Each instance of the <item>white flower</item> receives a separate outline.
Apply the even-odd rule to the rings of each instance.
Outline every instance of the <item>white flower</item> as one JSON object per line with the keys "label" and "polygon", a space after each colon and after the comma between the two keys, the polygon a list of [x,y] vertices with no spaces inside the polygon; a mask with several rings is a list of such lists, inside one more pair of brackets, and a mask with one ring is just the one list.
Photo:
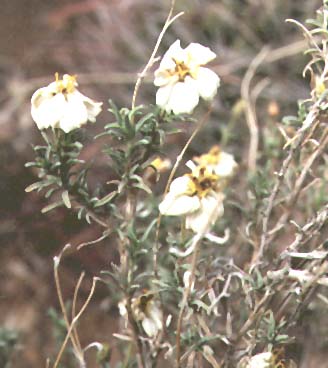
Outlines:
{"label": "white flower", "polygon": [[196,233],[205,235],[209,229],[216,221],[218,217],[223,215],[224,211],[223,203],[224,195],[220,190],[219,181],[219,177],[211,172],[205,166],[201,166],[194,169],[192,173],[175,179],[171,184],[169,191],[159,206],[159,210],[163,215],[174,216],[186,215],[186,228],[192,230]]}
{"label": "white flower", "polygon": [[198,157],[194,157],[193,160],[199,165],[203,165],[212,170],[217,175],[221,178],[227,178],[231,177],[234,173],[238,165],[234,159],[233,155],[230,154],[223,151],[221,151],[220,147],[216,145],[211,148],[209,152]]}
{"label": "white flower", "polygon": [[56,81],[51,83],[47,86],[39,89],[34,93],[31,99],[31,115],[40,130],[45,129],[50,127],[55,128],[60,128],[66,133],[80,127],[89,121],[94,122],[96,117],[101,111],[102,103],[96,102],[80,93],[76,88],[78,84],[75,77],[65,74],[62,80],[59,80],[58,73],[56,73]]}
{"label": "white flower", "polygon": [[156,104],[169,112],[173,111],[174,114],[191,113],[197,105],[199,101],[199,96],[206,100],[212,100],[215,95],[220,84],[220,78],[211,70],[202,66],[215,59],[216,54],[208,48],[196,43],[192,43],[183,50],[180,45],[180,39],[172,44],[163,57],[159,67],[155,72],[155,77],[154,84],[159,87],[156,96]]}
{"label": "white flower", "polygon": [[261,353],[254,356],[250,359],[246,368],[272,368],[275,361],[274,355],[270,352],[263,352],[265,353]]}
{"label": "white flower", "polygon": [[132,304],[131,306],[134,316],[137,321],[140,321],[145,332],[149,337],[155,337],[162,328],[162,314],[157,304],[153,299],[153,294],[144,294],[132,300]]}

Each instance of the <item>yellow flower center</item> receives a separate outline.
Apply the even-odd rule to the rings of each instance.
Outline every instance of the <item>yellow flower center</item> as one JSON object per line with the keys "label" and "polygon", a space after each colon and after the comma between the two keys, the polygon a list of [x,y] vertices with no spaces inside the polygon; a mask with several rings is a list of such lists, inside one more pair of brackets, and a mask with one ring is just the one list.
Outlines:
{"label": "yellow flower center", "polygon": [[175,68],[172,72],[171,74],[174,75],[178,76],[180,82],[183,82],[187,76],[190,76],[195,79],[197,78],[198,66],[194,65],[193,66],[192,60],[190,55],[188,55],[187,61],[180,61],[173,58],[173,60],[175,63]]}
{"label": "yellow flower center", "polygon": [[163,159],[159,157],[158,157],[152,161],[151,164],[152,166],[156,168],[157,171],[161,172],[166,170],[170,168],[171,164],[170,160],[168,159]]}
{"label": "yellow flower center", "polygon": [[219,176],[214,174],[210,171],[204,166],[201,166],[197,171],[191,174],[186,174],[190,179],[188,190],[188,194],[192,196],[196,195],[202,198],[206,196],[211,190],[218,191],[218,184]]}
{"label": "yellow flower center", "polygon": [[136,298],[132,303],[132,310],[136,318],[136,319],[141,320],[146,317],[150,317],[151,315],[151,311],[154,306],[154,296],[155,295],[147,293],[149,294],[144,294]]}
{"label": "yellow flower center", "polygon": [[76,76],[65,75],[63,79],[59,79],[59,74],[57,73],[55,73],[56,87],[56,92],[59,93],[66,95],[69,94],[73,93],[75,90],[76,80]]}
{"label": "yellow flower center", "polygon": [[186,76],[190,75],[190,70],[188,66],[182,61],[183,62],[179,62],[175,60],[174,61],[176,65],[175,66],[174,74],[178,76],[180,82],[182,82],[185,80]]}
{"label": "yellow flower center", "polygon": [[204,154],[199,157],[197,157],[194,159],[198,164],[205,165],[216,165],[220,162],[221,158],[221,151],[219,146],[213,146],[207,154]]}

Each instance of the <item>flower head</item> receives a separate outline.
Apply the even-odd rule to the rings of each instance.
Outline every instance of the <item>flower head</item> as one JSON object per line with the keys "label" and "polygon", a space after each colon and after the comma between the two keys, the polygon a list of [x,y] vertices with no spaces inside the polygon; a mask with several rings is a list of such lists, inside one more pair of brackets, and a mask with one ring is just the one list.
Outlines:
{"label": "flower head", "polygon": [[211,148],[209,152],[198,157],[194,157],[193,160],[199,165],[204,165],[213,171],[214,173],[222,178],[227,178],[231,177],[234,173],[238,165],[234,159],[233,155],[222,151],[219,146],[216,145]]}
{"label": "flower head", "polygon": [[168,158],[166,158],[162,159],[162,158],[158,156],[152,161],[150,165],[154,167],[158,172],[164,172],[171,168],[172,164],[170,159]]}
{"label": "flower head", "polygon": [[216,54],[208,48],[196,43],[192,43],[183,50],[180,45],[180,39],[172,44],[163,57],[159,67],[155,72],[155,77],[154,84],[159,87],[156,96],[156,104],[169,112],[173,111],[174,114],[187,113],[191,113],[197,105],[199,101],[199,96],[206,100],[212,100],[215,95],[220,84],[220,78],[211,70],[202,66],[215,59]]}
{"label": "flower head", "polygon": [[140,321],[145,332],[149,337],[155,337],[162,328],[162,314],[154,298],[153,294],[144,294],[134,299],[133,298],[131,306],[134,317],[137,321]]}
{"label": "flower head", "polygon": [[56,74],[56,80],[45,87],[38,89],[33,95],[31,99],[31,111],[32,117],[40,130],[45,129],[50,127],[55,128],[60,128],[67,133],[86,124],[89,119],[92,123],[100,112],[102,104],[94,101],[80,93],[76,88],[77,86],[76,77],[65,74],[61,80],[56,72]]}
{"label": "flower head", "polygon": [[216,221],[218,217],[223,215],[224,209],[223,205],[224,195],[221,191],[219,176],[215,174],[205,166],[194,167],[192,172],[176,179],[171,183],[170,190],[159,205],[159,209],[162,214],[172,216],[177,216],[186,215],[186,228],[192,230],[196,233],[206,233],[209,229]]}
{"label": "flower head", "polygon": [[251,357],[246,368],[271,368],[275,367],[272,365],[275,363],[275,359],[274,354],[273,354],[270,352],[264,352]]}

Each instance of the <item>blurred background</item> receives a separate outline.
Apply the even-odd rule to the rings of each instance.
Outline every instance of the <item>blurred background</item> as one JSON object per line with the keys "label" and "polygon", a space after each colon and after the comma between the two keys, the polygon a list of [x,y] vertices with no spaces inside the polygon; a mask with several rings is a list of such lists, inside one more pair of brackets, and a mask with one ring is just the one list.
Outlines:
{"label": "blurred background", "polygon": [[[96,161],[91,182],[109,179],[108,161],[101,157],[99,143],[93,143],[91,136],[100,131],[110,119],[106,102],[110,97],[120,106],[130,106],[136,76],[147,62],[168,12],[170,0],[1,0],[0,27],[0,246],[0,368],[9,355],[14,368],[44,367],[47,357],[54,357],[58,349],[58,342],[63,331],[53,277],[53,257],[58,254],[66,243],[77,245],[83,241],[95,239],[101,235],[101,229],[78,221],[75,215],[62,208],[47,215],[39,212],[48,202],[35,193],[25,193],[24,188],[37,180],[36,172],[23,166],[26,162],[34,159],[31,145],[41,143],[40,134],[30,116],[30,99],[33,91],[53,81],[55,72],[77,74],[81,92],[94,99],[104,102],[104,109],[95,125],[88,125],[89,144],[83,149],[83,159]],[[184,15],[175,22],[164,37],[160,50],[161,55],[178,37],[184,46],[191,42],[197,42],[209,46],[218,56],[212,65],[222,79],[222,86],[216,99],[210,123],[191,146],[190,154],[197,153],[199,147],[208,147],[214,143],[229,144],[242,167],[246,160],[248,129],[240,107],[242,82],[252,60],[262,51],[263,59],[256,73],[258,92],[256,96],[259,125],[265,122],[268,129],[285,115],[295,114],[297,107],[297,100],[309,96],[309,83],[300,76],[308,58],[302,54],[306,45],[299,30],[284,20],[291,17],[300,21],[314,17],[315,11],[321,4],[321,0],[177,0],[176,11],[185,11]],[[80,271],[85,270],[89,280],[117,257],[113,245],[107,241],[86,249],[65,260],[61,273],[64,297],[71,299]],[[118,328],[115,318],[117,309],[104,286],[99,286],[97,293],[80,325],[80,332],[83,345],[95,340],[112,343],[111,333]],[[308,330],[309,336],[314,338],[302,352],[302,367],[312,368],[324,367],[315,339],[315,332]],[[139,95],[138,102],[154,102],[155,91],[151,72],[146,78]],[[189,133],[187,128],[185,133],[168,140],[168,151],[173,158]],[[90,285],[87,281],[82,287],[81,300],[87,295]]]}

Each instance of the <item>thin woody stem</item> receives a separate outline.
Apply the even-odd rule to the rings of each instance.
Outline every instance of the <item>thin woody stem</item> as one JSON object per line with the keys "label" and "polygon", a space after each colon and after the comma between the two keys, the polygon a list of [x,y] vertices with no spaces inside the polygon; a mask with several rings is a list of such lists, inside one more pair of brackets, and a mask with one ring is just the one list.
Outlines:
{"label": "thin woody stem", "polygon": [[132,103],[132,109],[136,108],[135,107],[137,95],[142,81],[146,74],[149,68],[151,67],[155,60],[155,57],[163,37],[166,31],[173,22],[184,13],[182,12],[181,12],[176,15],[171,19],[175,4],[175,0],[172,0],[171,3],[170,10],[162,30],[159,35],[156,43],[152,53],[145,67],[141,73],[140,73],[136,83],[135,86],[133,94]]}
{"label": "thin woody stem", "polygon": [[181,367],[180,363],[181,351],[181,337],[182,323],[184,311],[188,301],[192,286],[194,284],[198,255],[199,251],[199,247],[201,236],[198,236],[194,238],[196,243],[191,263],[191,273],[189,278],[189,282],[184,292],[177,323],[176,346],[176,362],[177,368]]}
{"label": "thin woody stem", "polygon": [[[66,310],[61,287],[58,270],[59,263],[63,254],[68,247],[66,246],[58,257],[56,257],[54,264],[54,275],[57,292],[60,305],[63,316],[67,330],[69,330],[70,326],[70,324]],[[80,362],[83,361],[83,354],[81,351],[79,343],[76,339],[74,333],[71,333],[67,335],[71,340],[74,350],[75,353],[77,357]]]}

